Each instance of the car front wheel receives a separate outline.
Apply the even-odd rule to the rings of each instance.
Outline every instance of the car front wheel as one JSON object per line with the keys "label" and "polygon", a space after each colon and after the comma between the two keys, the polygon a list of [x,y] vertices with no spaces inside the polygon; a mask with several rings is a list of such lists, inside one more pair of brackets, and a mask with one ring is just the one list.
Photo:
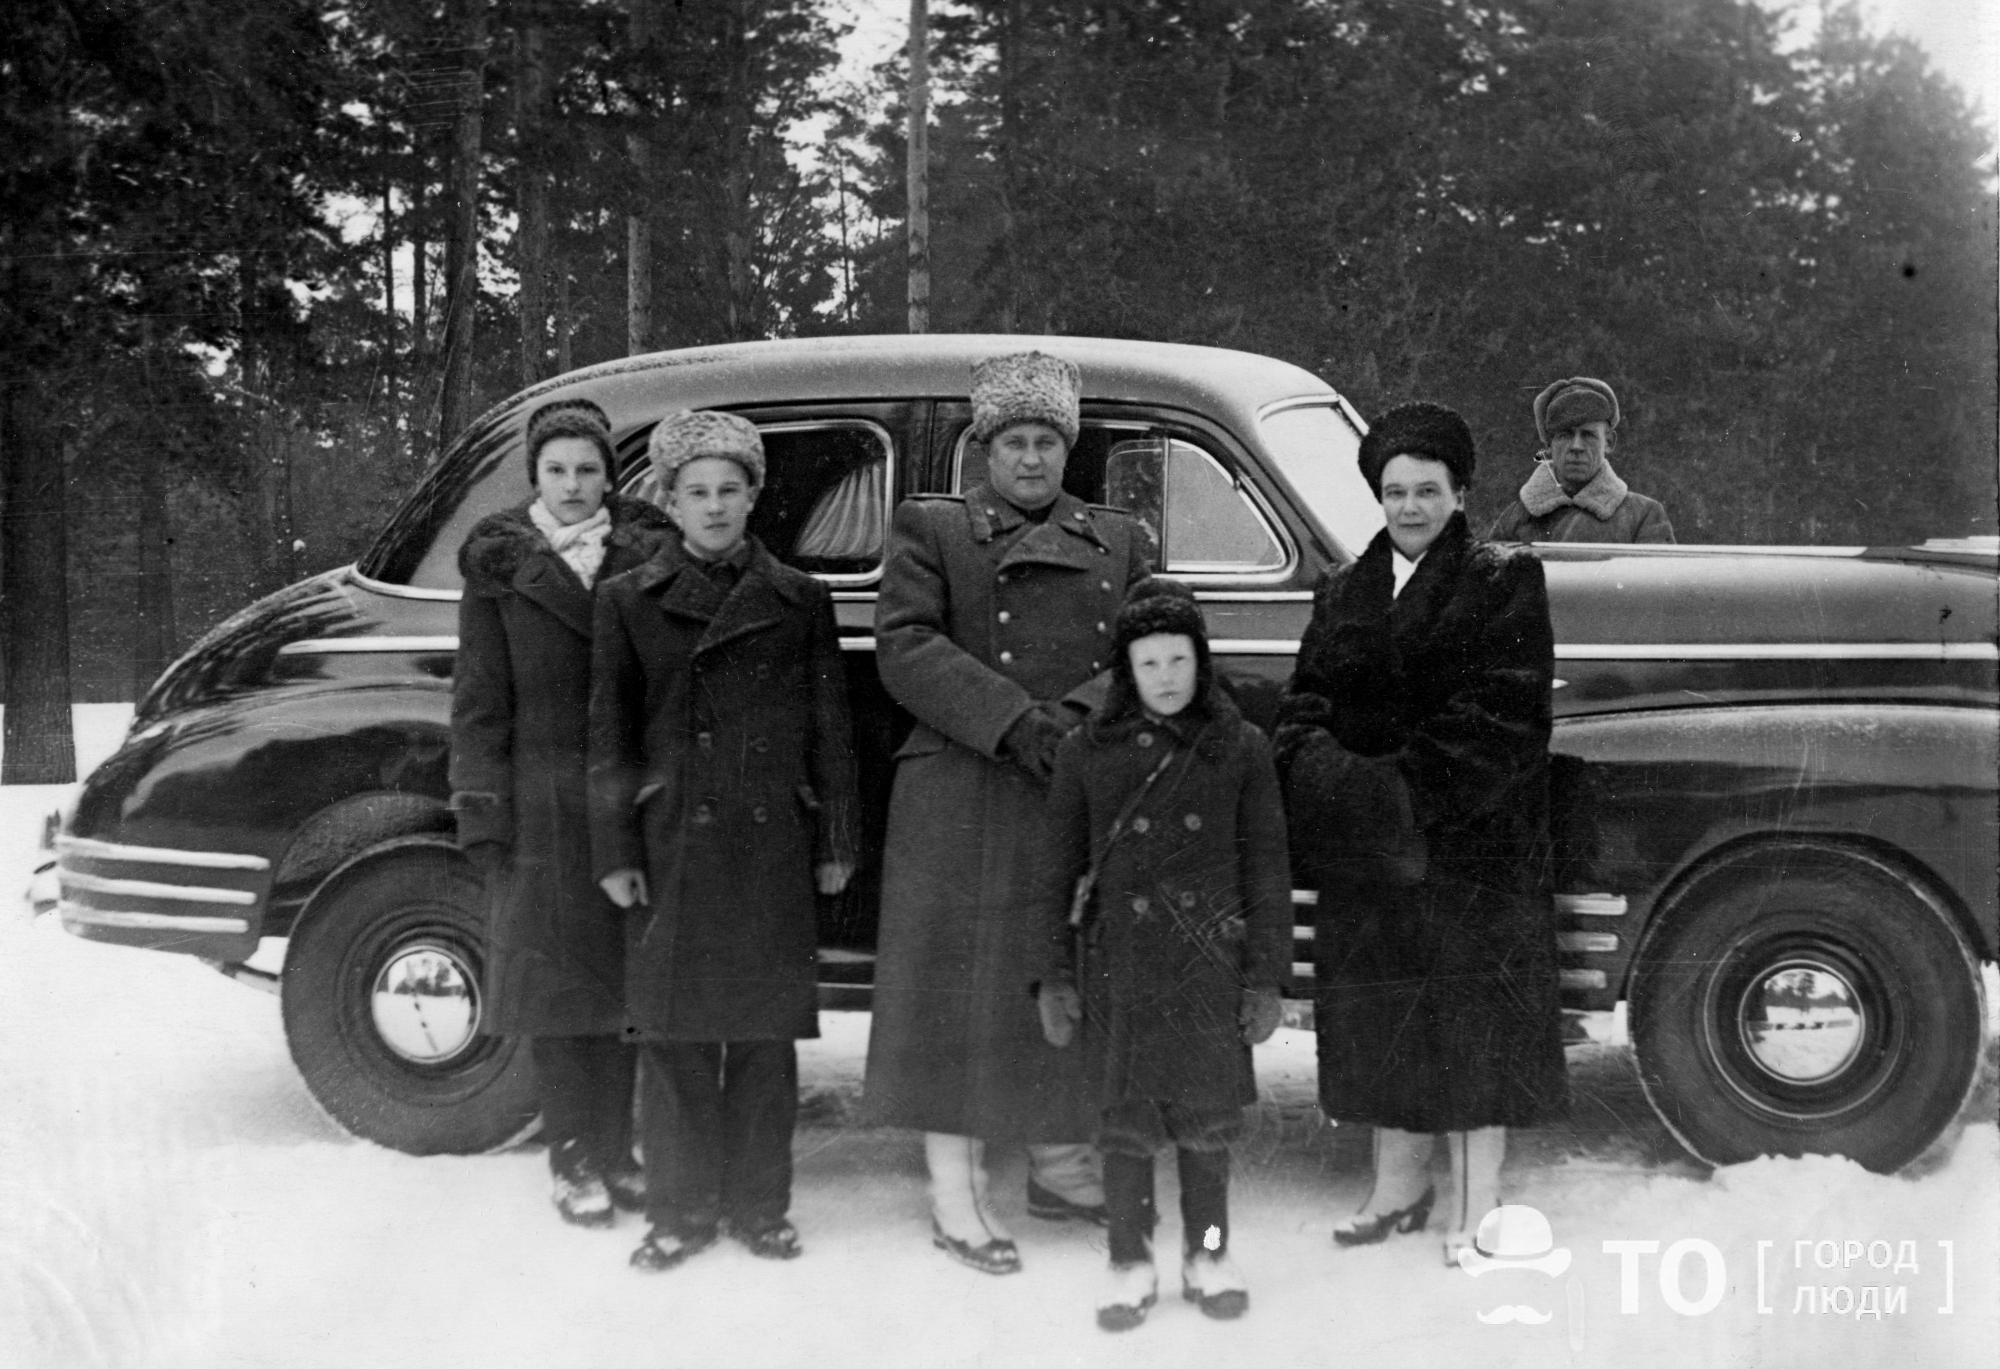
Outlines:
{"label": "car front wheel", "polygon": [[1976,960],[1947,910],[1922,886],[1873,856],[1820,846],[1795,844],[1759,849],[1697,879],[1661,911],[1641,950],[1630,997],[1632,1034],[1645,1092],[1664,1122],[1693,1154],[1716,1165],[1767,1154],[1842,1153],[1879,1172],[1895,1171],[1919,1156],[1954,1122],[1974,1082],[1981,1054],[1985,998]]}
{"label": "car front wheel", "polygon": [[527,1131],[537,1112],[535,1083],[527,1052],[517,1041],[481,1035],[485,887],[464,860],[446,847],[422,845],[369,858],[334,875],[308,906],[287,950],[281,998],[287,1041],[294,1061],[318,1103],[344,1128],[363,1138],[412,1154],[475,1153],[503,1145]]}

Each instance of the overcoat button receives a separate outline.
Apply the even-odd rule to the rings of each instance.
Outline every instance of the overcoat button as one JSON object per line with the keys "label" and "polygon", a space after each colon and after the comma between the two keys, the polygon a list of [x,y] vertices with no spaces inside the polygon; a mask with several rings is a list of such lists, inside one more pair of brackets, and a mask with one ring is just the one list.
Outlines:
{"label": "overcoat button", "polygon": [[1011,621],[1011,612],[1006,610],[1001,610],[997,615],[998,622],[1005,624]]}
{"label": "overcoat button", "polygon": [[1135,914],[1144,915],[1150,911],[1150,904],[1148,898],[1142,895],[1133,898],[1131,904],[1132,909]]}
{"label": "overcoat button", "polygon": [[1101,545],[1097,547],[1097,549],[1100,555],[1108,555],[1108,548]]}
{"label": "overcoat button", "polygon": [[1101,663],[1094,659],[1091,663],[1090,669],[1095,672],[1101,669]]}
{"label": "overcoat button", "polygon": [[1100,621],[1096,624],[1096,628],[1099,633],[1107,633],[1109,629],[1106,622]]}
{"label": "overcoat button", "polygon": [[751,739],[748,745],[750,750],[760,754],[767,751],[769,744],[766,738],[760,736]]}
{"label": "overcoat button", "polygon": [[712,749],[713,739],[712,732],[702,731],[695,738],[698,748],[705,751]]}
{"label": "overcoat button", "polygon": [[1202,820],[1199,814],[1191,813],[1185,816],[1184,823],[1188,831],[1199,831],[1202,826]]}
{"label": "overcoat button", "polygon": [[760,824],[766,823],[768,819],[768,814],[767,810],[764,806],[760,805],[753,808],[752,817],[754,822]]}
{"label": "overcoat button", "polygon": [[704,802],[697,805],[691,818],[695,825],[706,825],[713,821],[713,813],[709,804]]}
{"label": "overcoat button", "polygon": [[1136,744],[1143,748],[1150,748],[1154,743],[1154,736],[1149,732],[1140,732],[1136,738]]}
{"label": "overcoat button", "polygon": [[1087,516],[1085,512],[1080,510],[1073,513],[1073,517],[1076,521],[1081,522],[1087,521]]}
{"label": "overcoat button", "polygon": [[1148,818],[1141,816],[1134,819],[1132,829],[1135,833],[1144,834],[1150,830],[1150,822]]}
{"label": "overcoat button", "polygon": [[1191,892],[1184,891],[1180,894],[1179,899],[1180,903],[1183,908],[1192,908],[1196,903],[1195,895]]}
{"label": "overcoat button", "polygon": [[1011,663],[1013,659],[1013,653],[1003,650],[999,656],[1000,662],[1004,664]]}
{"label": "overcoat button", "polygon": [[1100,580],[1100,590],[1108,592],[1112,589],[1111,583],[1107,580]]}

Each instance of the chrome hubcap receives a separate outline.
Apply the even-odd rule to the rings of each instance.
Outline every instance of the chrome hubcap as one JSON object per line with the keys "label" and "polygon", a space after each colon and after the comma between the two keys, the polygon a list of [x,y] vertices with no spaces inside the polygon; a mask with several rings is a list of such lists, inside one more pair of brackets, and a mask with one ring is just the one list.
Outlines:
{"label": "chrome hubcap", "polygon": [[374,1027],[384,1044],[397,1055],[418,1065],[443,1064],[468,1050],[473,1044],[481,1010],[472,972],[462,957],[451,948],[434,942],[414,942],[398,948],[384,963],[371,989],[370,1006]]}
{"label": "chrome hubcap", "polygon": [[1794,1085],[1817,1085],[1835,1078],[1852,1065],[1861,1051],[1869,1026],[1865,1007],[1852,982],[1838,969],[1817,957],[1785,959],[1749,982],[1738,1003],[1737,1023],[1746,1056],[1755,1066],[1777,1080]]}

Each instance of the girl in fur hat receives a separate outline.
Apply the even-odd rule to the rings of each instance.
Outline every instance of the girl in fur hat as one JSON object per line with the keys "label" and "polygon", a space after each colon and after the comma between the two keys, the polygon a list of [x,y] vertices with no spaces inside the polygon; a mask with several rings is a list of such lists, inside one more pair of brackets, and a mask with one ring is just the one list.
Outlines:
{"label": "girl in fur hat", "polygon": [[1155,1300],[1157,1280],[1151,1250],[1154,1151],[1169,1141],[1177,1148],[1181,1192],[1183,1296],[1212,1318],[1234,1318],[1248,1307],[1248,1291],[1229,1254],[1228,1145],[1241,1131],[1241,1108],[1256,1099],[1250,1047],[1269,1038],[1278,1024],[1291,943],[1290,875],[1278,785],[1266,739],[1213,681],[1202,614],[1189,589],[1175,581],[1151,576],[1137,584],[1116,619],[1112,685],[1103,709],[1059,748],[1049,801],[1050,859],[1037,904],[1050,932],[1050,959],[1037,996],[1045,1036],[1059,1048],[1079,1035],[1097,1107],[1110,1231],[1110,1278],[1096,1310],[1099,1326],[1115,1331],[1138,1326]]}
{"label": "girl in fur hat", "polygon": [[635,1207],[643,1198],[631,1146],[635,1053],[619,1036],[624,1020],[624,920],[597,887],[590,867],[585,762],[593,600],[603,580],[642,563],[665,542],[670,525],[653,506],[609,492],[616,472],[608,419],[588,400],[544,404],[531,415],[525,436],[532,499],[479,521],[461,547],[460,645],[454,673],[450,773],[459,840],[492,892],[482,1032],[525,1037],[539,1084],[555,1206],[565,1221],[594,1227],[612,1223],[614,1202]]}

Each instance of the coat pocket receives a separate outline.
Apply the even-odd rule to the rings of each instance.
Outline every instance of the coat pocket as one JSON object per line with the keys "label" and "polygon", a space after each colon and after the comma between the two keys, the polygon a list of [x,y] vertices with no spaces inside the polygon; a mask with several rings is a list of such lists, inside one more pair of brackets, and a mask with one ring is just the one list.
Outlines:
{"label": "coat pocket", "polygon": [[940,753],[948,746],[948,739],[929,725],[918,722],[902,745],[895,752],[892,758],[898,761]]}

